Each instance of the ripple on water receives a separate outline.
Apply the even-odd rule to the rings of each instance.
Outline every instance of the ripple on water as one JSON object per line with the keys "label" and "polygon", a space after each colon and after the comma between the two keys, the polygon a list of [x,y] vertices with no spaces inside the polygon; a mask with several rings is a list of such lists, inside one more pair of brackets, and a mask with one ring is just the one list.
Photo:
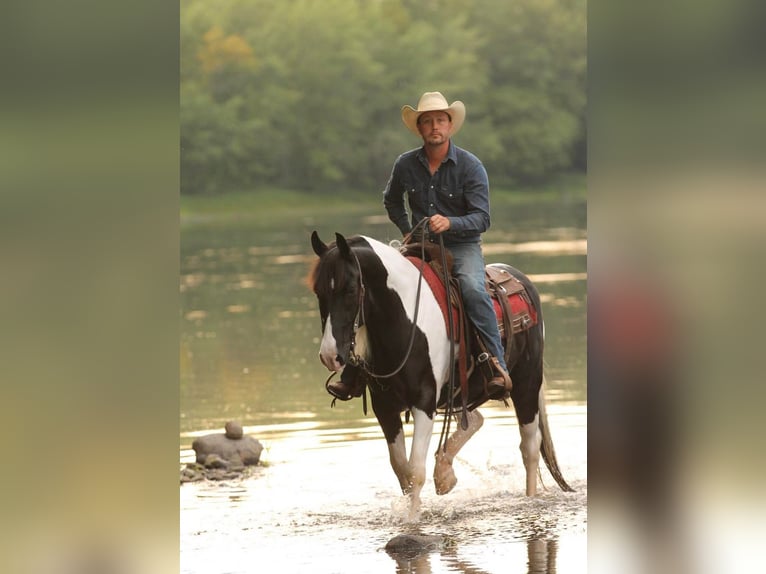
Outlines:
{"label": "ripple on water", "polygon": [[[184,484],[181,488],[181,516],[182,572],[193,574],[216,572],[249,573],[254,564],[268,564],[272,572],[422,572],[525,573],[549,572],[568,573],[585,572],[587,490],[585,456],[585,413],[569,410],[549,415],[562,470],[576,492],[562,493],[544,469],[541,473],[547,488],[534,500],[523,496],[524,475],[518,450],[518,432],[514,424],[491,419],[454,461],[459,483],[447,496],[436,496],[429,473],[423,493],[423,510],[417,523],[407,523],[407,499],[397,493],[398,487],[389,464],[384,440],[339,441],[324,435],[320,444],[292,437],[270,441],[270,465],[259,469],[258,475],[237,482]],[[402,534],[440,537],[441,543],[416,556],[391,555],[384,550],[387,541]]]}

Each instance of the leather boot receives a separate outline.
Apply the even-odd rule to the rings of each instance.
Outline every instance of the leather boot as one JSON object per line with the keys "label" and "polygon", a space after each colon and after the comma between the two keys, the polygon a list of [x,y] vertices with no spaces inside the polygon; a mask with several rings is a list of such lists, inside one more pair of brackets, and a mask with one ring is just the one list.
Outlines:
{"label": "leather boot", "polygon": [[490,357],[490,363],[495,374],[487,383],[487,390],[490,397],[500,399],[507,397],[512,389],[512,381],[507,371],[501,367],[497,358],[495,357]]}
{"label": "leather boot", "polygon": [[347,364],[341,373],[340,379],[326,382],[326,388],[327,392],[336,398],[342,401],[348,401],[355,397],[361,396],[364,388],[362,373],[360,367]]}

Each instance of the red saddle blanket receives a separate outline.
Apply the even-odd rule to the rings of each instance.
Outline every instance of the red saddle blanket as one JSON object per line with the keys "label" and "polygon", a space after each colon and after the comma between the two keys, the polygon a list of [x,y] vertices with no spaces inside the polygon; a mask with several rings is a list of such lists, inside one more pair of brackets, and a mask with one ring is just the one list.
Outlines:
{"label": "red saddle blanket", "polygon": [[[521,293],[514,293],[507,298],[511,309],[513,319],[512,324],[513,333],[523,331],[537,324],[537,312]],[[501,306],[494,294],[493,297],[493,302],[495,313],[498,321],[498,325],[503,341],[506,338],[502,318],[502,311]]]}
{"label": "red saddle blanket", "polygon": [[[443,281],[428,263],[417,257],[407,256],[408,260],[419,270],[423,265],[423,277],[430,288],[439,305],[448,329],[449,329],[447,314],[447,293]],[[513,321],[513,333],[527,329],[537,323],[537,312],[528,302],[522,293],[515,293],[507,297],[514,319],[528,317],[527,321]],[[505,338],[501,306],[494,294],[492,295],[494,308],[501,334]],[[457,326],[458,316],[457,309],[453,307],[453,325]]]}
{"label": "red saddle blanket", "polygon": [[[430,288],[439,305],[443,315],[448,330],[449,328],[447,309],[447,294],[445,286],[442,280],[428,263],[417,257],[407,256],[406,258],[418,269],[423,268],[423,277]],[[459,317],[457,309],[453,307],[453,326],[457,329]]]}

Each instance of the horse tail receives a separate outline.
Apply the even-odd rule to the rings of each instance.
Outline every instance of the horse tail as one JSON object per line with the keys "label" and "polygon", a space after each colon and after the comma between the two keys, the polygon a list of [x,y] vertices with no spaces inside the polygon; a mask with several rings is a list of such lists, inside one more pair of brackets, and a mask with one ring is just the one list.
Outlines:
{"label": "horse tail", "polygon": [[542,436],[541,447],[541,454],[551,475],[562,490],[568,492],[575,491],[567,483],[562,474],[558,464],[548,423],[546,409],[544,393],[545,379],[543,376],[543,385],[541,385],[539,393],[539,414],[538,412],[539,428]]}

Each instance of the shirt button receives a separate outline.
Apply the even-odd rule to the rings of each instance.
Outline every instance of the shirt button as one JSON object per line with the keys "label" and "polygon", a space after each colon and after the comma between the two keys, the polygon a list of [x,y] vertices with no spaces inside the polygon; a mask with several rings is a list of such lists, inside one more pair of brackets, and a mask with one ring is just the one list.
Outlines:
{"label": "shirt button", "polygon": [[434,204],[432,203],[431,202],[430,207],[434,207]]}

